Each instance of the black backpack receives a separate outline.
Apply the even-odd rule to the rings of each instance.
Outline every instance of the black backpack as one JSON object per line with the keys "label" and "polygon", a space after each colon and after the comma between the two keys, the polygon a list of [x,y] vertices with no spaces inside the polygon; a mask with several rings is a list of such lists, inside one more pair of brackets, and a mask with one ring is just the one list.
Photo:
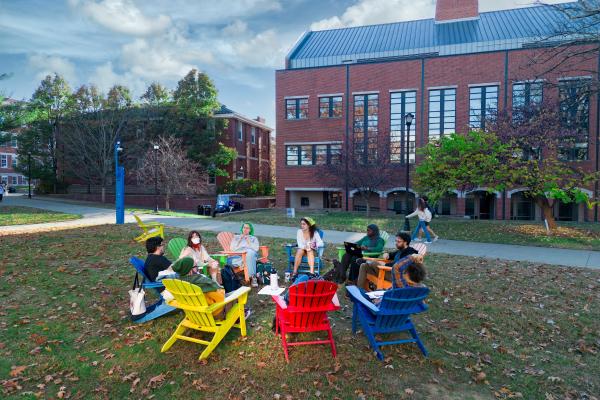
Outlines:
{"label": "black backpack", "polygon": [[228,293],[236,290],[242,286],[240,278],[235,274],[233,267],[229,263],[221,270],[222,281],[225,292]]}

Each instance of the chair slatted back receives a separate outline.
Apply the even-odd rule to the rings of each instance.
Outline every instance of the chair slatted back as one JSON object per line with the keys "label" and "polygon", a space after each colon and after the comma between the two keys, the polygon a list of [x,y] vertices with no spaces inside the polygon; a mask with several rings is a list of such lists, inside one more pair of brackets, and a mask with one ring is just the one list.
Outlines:
{"label": "chair slatted back", "polygon": [[[162,279],[165,287],[174,297],[177,304],[172,304],[174,307],[183,308],[187,319],[200,326],[212,327],[216,326],[212,313],[191,309],[188,307],[205,307],[209,305],[200,287],[178,279]],[[187,307],[185,308],[179,306],[181,306]]]}
{"label": "chair slatted back", "polygon": [[288,321],[290,326],[301,328],[308,328],[322,324],[324,320],[333,297],[337,291],[337,286],[334,282],[310,280],[289,288],[289,306],[296,308],[296,310],[290,312]]}
{"label": "chair slatted back", "polygon": [[418,253],[420,255],[425,256],[427,252],[427,246],[423,243],[415,242],[417,243],[411,243],[410,247],[414,248]]}
{"label": "chair slatted back", "polygon": [[[137,257],[131,257],[129,260],[136,270],[141,276],[143,280],[141,284],[148,283],[152,283],[152,282],[148,277],[146,274],[145,266],[145,262],[141,259]],[[160,296],[160,292],[158,288],[154,288],[154,289],[159,296]]]}
{"label": "chair slatted back", "polygon": [[173,260],[174,259],[178,259],[183,249],[187,246],[187,242],[185,239],[181,238],[174,238],[170,240],[169,241],[167,247],[168,250]]}
{"label": "chair slatted back", "polygon": [[390,236],[388,232],[384,231],[380,231],[380,236],[384,241],[384,248],[387,244],[387,240],[388,242],[389,236]]}
{"label": "chair slatted back", "polygon": [[393,328],[403,325],[411,315],[422,312],[426,309],[423,305],[423,301],[428,295],[430,290],[426,287],[409,287],[407,288],[400,288],[386,291],[379,306],[379,310],[375,325],[379,328]]}
{"label": "chair slatted back", "polygon": [[231,251],[231,243],[235,235],[234,233],[230,232],[221,232],[217,235],[217,239],[222,247],[224,251]]}
{"label": "chair slatted back", "polygon": [[145,232],[147,231],[147,227],[146,226],[137,214],[133,214],[134,217],[139,227]]}

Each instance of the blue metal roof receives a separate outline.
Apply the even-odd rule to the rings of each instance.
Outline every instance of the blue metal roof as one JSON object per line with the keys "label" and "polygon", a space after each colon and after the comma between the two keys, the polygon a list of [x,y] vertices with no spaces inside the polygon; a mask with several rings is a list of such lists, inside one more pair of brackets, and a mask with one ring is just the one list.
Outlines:
{"label": "blue metal roof", "polygon": [[[540,6],[481,13],[478,19],[439,23],[431,19],[319,31],[308,31],[300,39],[288,55],[288,69],[335,65],[379,59],[408,57],[426,54],[448,55],[473,53],[540,46],[540,41],[564,31],[565,26],[571,24],[570,19],[555,6]],[[573,7],[578,3],[566,3],[563,7]]]}

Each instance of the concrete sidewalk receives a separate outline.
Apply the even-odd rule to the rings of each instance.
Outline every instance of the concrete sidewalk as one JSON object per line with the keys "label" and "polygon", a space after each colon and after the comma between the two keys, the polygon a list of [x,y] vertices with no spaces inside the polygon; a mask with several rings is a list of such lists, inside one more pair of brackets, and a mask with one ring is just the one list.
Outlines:
{"label": "concrete sidewalk", "polygon": [[[562,249],[474,242],[458,241],[442,239],[428,246],[428,251],[432,253],[438,253],[540,263],[559,265],[600,269],[600,251]],[[73,203],[62,202],[59,200],[29,199],[25,196],[17,195],[8,195],[0,205],[30,206],[36,208],[68,213],[80,214],[84,217],[78,220],[44,224],[9,226],[0,228],[0,233],[10,233],[14,234],[31,232],[37,230],[70,229],[80,227],[115,223],[115,209],[95,207]],[[142,219],[159,221],[168,226],[191,230],[210,231],[217,232],[226,231],[239,232],[240,222],[230,222],[212,218],[195,218],[142,215]],[[255,235],[260,236],[287,239],[292,243],[296,240],[297,228],[271,225],[255,224]],[[325,230],[325,242],[335,244],[341,244],[345,241],[356,241],[363,237],[365,233],[357,233]],[[394,248],[394,237],[390,237],[386,247]],[[126,215],[125,222],[134,222],[132,216]]]}

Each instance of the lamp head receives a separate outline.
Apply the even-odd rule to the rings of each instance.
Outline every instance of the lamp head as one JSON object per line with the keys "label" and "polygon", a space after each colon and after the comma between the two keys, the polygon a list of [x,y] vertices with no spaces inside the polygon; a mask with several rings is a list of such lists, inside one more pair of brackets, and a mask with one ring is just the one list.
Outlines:
{"label": "lamp head", "polygon": [[155,145],[157,144],[153,145],[154,150],[159,150],[160,146],[159,148],[159,145]]}
{"label": "lamp head", "polygon": [[405,119],[406,125],[411,125],[414,117],[412,113],[408,113],[407,115],[406,113]]}

